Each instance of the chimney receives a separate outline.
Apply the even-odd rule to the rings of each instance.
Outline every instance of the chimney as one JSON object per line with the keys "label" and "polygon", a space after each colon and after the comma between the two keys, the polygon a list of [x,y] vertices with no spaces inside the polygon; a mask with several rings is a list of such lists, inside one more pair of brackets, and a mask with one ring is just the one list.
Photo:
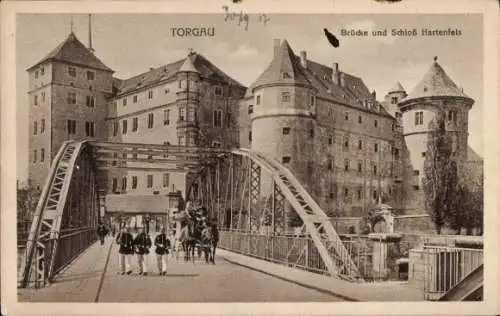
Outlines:
{"label": "chimney", "polygon": [[332,82],[335,84],[339,85],[339,78],[338,63],[336,62],[334,62],[332,68]]}
{"label": "chimney", "polygon": [[339,75],[340,81],[339,79],[340,85],[341,87],[345,87],[345,80],[344,73],[339,72],[338,77]]}
{"label": "chimney", "polygon": [[376,100],[376,92],[374,89],[372,92],[373,99]]}
{"label": "chimney", "polygon": [[274,57],[276,58],[279,54],[280,43],[280,39],[274,39]]}
{"label": "chimney", "polygon": [[92,52],[94,52],[94,50],[92,46],[92,17],[90,13],[88,17],[89,18],[88,21],[89,26],[88,27],[88,34],[89,40],[88,38],[89,44],[89,50]]}
{"label": "chimney", "polygon": [[307,68],[307,55],[306,51],[301,51],[300,54],[300,59],[302,67]]}

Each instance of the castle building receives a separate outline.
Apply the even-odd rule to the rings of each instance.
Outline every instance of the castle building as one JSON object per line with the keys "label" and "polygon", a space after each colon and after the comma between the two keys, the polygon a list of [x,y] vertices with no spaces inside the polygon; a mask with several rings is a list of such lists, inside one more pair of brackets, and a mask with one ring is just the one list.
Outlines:
{"label": "castle building", "polygon": [[[309,60],[305,51],[296,55],[286,40],[275,40],[270,64],[248,89],[224,73],[202,55],[191,51],[182,59],[123,80],[113,78],[113,72],[96,57],[91,47],[87,48],[71,33],[65,41],[28,71],[30,78],[30,178],[37,186],[43,186],[51,161],[64,140],[96,139],[116,142],[228,148],[243,147],[266,153],[289,168],[323,209],[331,216],[362,216],[375,204],[383,202],[408,213],[424,213],[421,184],[428,133],[438,110],[444,110],[447,118],[446,129],[453,135],[455,156],[465,163],[471,151],[467,146],[468,114],[473,102],[446,74],[436,60],[418,85],[408,94],[399,82],[378,102],[375,91],[370,91],[360,77],[342,71],[337,61],[328,66]],[[188,181],[186,172],[141,171],[148,158],[147,154],[126,162],[137,170],[111,170],[106,174],[107,194],[147,195],[163,195],[179,189],[184,197]],[[474,155],[475,165],[482,159]]]}

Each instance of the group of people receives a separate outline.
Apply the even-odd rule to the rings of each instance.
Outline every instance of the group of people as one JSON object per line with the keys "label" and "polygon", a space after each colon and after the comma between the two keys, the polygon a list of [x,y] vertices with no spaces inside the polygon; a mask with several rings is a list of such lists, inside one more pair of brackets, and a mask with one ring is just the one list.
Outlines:
{"label": "group of people", "polygon": [[[137,236],[134,238],[127,227],[123,227],[121,231],[116,238],[116,243],[119,244],[119,248],[120,270],[122,275],[132,273],[131,264],[131,259],[134,254],[137,254],[137,260],[139,272],[139,275],[148,275],[148,264],[147,259],[152,243],[150,236],[141,228],[139,228]],[[173,243],[169,237],[168,238],[165,232],[165,228],[162,228],[160,232],[156,237],[154,242],[155,248],[155,252],[157,257],[158,271],[160,276],[165,276],[167,271],[167,256],[169,253]]]}

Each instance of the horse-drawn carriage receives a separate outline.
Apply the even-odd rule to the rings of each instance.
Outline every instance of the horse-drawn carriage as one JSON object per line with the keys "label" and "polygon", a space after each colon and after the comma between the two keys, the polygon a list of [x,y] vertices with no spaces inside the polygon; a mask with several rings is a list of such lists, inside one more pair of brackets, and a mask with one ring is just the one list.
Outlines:
{"label": "horse-drawn carriage", "polygon": [[218,231],[215,223],[208,216],[206,209],[199,205],[195,205],[188,203],[185,210],[181,211],[173,216],[174,221],[177,221],[181,223],[180,233],[178,236],[178,240],[184,253],[184,257],[185,261],[194,260],[195,249],[198,249],[199,258],[204,251],[206,263],[210,262],[215,263],[215,251],[218,241]]}

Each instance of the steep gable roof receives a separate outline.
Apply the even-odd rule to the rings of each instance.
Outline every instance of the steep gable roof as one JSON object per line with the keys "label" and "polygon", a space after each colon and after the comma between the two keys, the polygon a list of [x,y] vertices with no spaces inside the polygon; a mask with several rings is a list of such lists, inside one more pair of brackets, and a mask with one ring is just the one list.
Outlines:
{"label": "steep gable roof", "polygon": [[446,73],[442,67],[437,63],[437,57],[435,57],[434,61],[430,68],[419,83],[415,87],[412,91],[404,100],[426,97],[439,96],[454,96],[466,98],[469,98],[453,81]]}
{"label": "steep gable roof", "polygon": [[404,92],[406,93],[405,89],[404,89],[399,81],[388,91],[388,93],[400,92]]}
{"label": "steep gable roof", "polygon": [[229,85],[244,86],[223,72],[206,59],[205,57],[197,53],[192,53],[187,57],[166,65],[157,68],[153,68],[146,72],[137,75],[127,79],[123,80],[120,89],[119,94],[124,94],[129,93],[146,86],[152,85],[170,78],[174,76],[181,71],[192,71],[200,73],[204,77],[213,79]]}
{"label": "steep gable roof", "polygon": [[29,70],[33,68],[46,61],[53,60],[58,61],[67,62],[92,68],[107,71],[114,72],[108,67],[98,58],[82,43],[78,40],[75,34],[72,31],[63,43],[60,44],[41,60],[36,64],[28,69]]}

